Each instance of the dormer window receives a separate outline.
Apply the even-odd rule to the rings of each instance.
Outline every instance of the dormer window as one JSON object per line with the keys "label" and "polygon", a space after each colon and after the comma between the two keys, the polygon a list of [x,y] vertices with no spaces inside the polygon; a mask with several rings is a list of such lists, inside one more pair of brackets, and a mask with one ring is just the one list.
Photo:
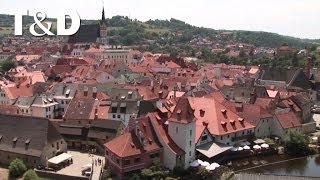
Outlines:
{"label": "dormer window", "polygon": [[70,89],[67,89],[66,93],[65,94],[65,95],[67,98],[70,94]]}
{"label": "dormer window", "polygon": [[238,118],[239,121],[242,125],[244,122],[244,118]]}
{"label": "dormer window", "polygon": [[225,121],[221,121],[221,125],[224,126],[226,126],[226,122]]}
{"label": "dormer window", "polygon": [[203,117],[204,117],[205,113],[205,110],[201,109],[200,110],[200,116]]}
{"label": "dormer window", "polygon": [[221,109],[221,113],[225,116],[226,116],[227,110],[225,109]]}

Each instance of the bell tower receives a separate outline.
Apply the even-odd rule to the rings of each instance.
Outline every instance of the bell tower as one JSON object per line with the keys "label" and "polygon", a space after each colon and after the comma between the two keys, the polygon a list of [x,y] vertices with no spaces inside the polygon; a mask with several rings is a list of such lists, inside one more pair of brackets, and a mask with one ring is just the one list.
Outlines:
{"label": "bell tower", "polygon": [[100,43],[103,45],[108,45],[107,34],[107,27],[105,17],[105,13],[104,8],[103,6],[102,14],[102,18],[100,22]]}

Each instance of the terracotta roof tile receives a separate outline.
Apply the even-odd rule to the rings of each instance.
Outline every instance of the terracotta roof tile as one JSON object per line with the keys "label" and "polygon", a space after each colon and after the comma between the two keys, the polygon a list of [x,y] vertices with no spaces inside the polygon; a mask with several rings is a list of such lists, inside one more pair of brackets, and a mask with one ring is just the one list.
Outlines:
{"label": "terracotta roof tile", "polygon": [[[254,126],[248,122],[245,118],[241,123],[238,119],[244,119],[222,104],[216,100],[212,98],[196,98],[188,97],[191,106],[195,109],[194,114],[197,119],[196,123],[198,126],[204,123],[208,123],[207,127],[210,133],[214,135],[221,135],[228,134],[239,131],[254,128]],[[232,120],[235,123],[231,123]]]}
{"label": "terracotta roof tile", "polygon": [[300,127],[301,126],[300,119],[292,112],[287,112],[289,113],[276,114],[276,117],[282,127],[285,129],[297,127]]}
{"label": "terracotta roof tile", "polygon": [[126,157],[130,156],[139,155],[143,153],[154,151],[160,149],[161,147],[155,134],[149,118],[148,117],[145,117],[137,119],[138,123],[138,132],[139,132],[143,133],[139,136],[143,136],[144,143],[142,143],[140,139],[135,132],[136,125],[135,124],[131,126],[129,130],[122,135],[110,141],[105,144],[105,147],[111,151],[119,157]]}

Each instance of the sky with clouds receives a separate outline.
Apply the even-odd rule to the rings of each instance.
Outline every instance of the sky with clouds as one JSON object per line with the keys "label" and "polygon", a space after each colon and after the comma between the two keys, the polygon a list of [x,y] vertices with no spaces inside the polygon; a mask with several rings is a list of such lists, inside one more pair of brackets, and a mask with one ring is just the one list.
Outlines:
{"label": "sky with clouds", "polygon": [[267,31],[296,37],[305,38],[320,39],[320,0],[196,0],[103,0],[12,0],[1,0],[0,10],[0,14],[11,14],[17,11],[27,12],[28,8],[31,14],[37,11],[45,11],[49,17],[54,17],[59,13],[63,13],[70,10],[77,11],[82,19],[97,19],[101,18],[101,10],[104,3],[107,18],[116,15],[121,15],[128,16],[133,19],[144,21],[151,19],[167,19],[174,18],[185,21],[190,24],[202,27],[206,27],[216,29],[239,30]]}

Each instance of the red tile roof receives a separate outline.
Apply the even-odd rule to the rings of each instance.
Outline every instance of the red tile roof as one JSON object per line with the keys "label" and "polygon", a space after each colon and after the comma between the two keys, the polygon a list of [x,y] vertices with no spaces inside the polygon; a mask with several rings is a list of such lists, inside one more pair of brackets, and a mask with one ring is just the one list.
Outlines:
{"label": "red tile roof", "polygon": [[265,109],[266,109],[270,108],[271,104],[272,106],[273,100],[269,98],[256,98],[256,100],[254,104],[259,106]]}
{"label": "red tile roof", "polygon": [[146,116],[150,117],[150,119],[154,125],[155,131],[157,131],[160,136],[159,139],[162,139],[165,144],[167,144],[172,151],[173,152],[177,155],[181,155],[185,154],[184,150],[181,149],[171,138],[168,133],[165,123],[162,119],[158,119],[156,118],[160,116],[158,116],[157,113],[150,113]]}
{"label": "red tile roof", "polygon": [[297,117],[294,113],[295,112],[287,112],[289,113],[276,114],[276,117],[283,129],[293,128],[296,127],[300,127],[301,125],[300,120],[301,119]]}
{"label": "red tile roof", "polygon": [[33,90],[34,88],[30,85],[23,85],[25,86],[20,85],[19,86],[9,87],[4,87],[3,90],[6,94],[7,96],[10,100],[18,98],[20,96],[29,97],[34,95],[34,91]]}
{"label": "red tile roof", "polygon": [[194,111],[195,107],[191,107],[191,103],[189,102],[188,98],[185,97],[181,97],[178,102],[176,106],[175,107],[174,112],[173,110],[171,117],[167,120],[170,121],[180,123],[186,123],[184,124],[190,123],[196,120],[196,119],[194,115]]}
{"label": "red tile roof", "polygon": [[145,143],[143,144],[138,137],[135,132],[135,123],[128,132],[126,132],[118,137],[106,143],[105,146],[108,149],[119,157],[127,157],[132,156],[139,155],[143,153],[159,150],[161,147],[155,134],[149,118],[148,117],[145,117],[137,119],[138,123],[138,128],[140,132],[141,132]]}
{"label": "red tile roof", "polygon": [[285,108],[289,108],[293,111],[296,112],[300,112],[301,110],[297,104],[295,103],[290,99],[285,99],[284,101],[283,99],[279,105],[285,107]]}
{"label": "red tile roof", "polygon": [[195,109],[194,115],[197,119],[196,123],[198,126],[207,123],[207,127],[211,134],[216,135],[220,135],[229,134],[235,132],[254,128],[254,126],[248,122],[245,118],[241,117],[216,100],[212,98],[196,98],[188,97],[191,106]]}
{"label": "red tile roof", "polygon": [[[272,116],[268,111],[257,105],[251,104],[239,104],[232,102],[228,101],[224,101],[224,103],[223,104],[227,106],[229,109],[245,119],[247,121],[253,125],[257,126],[261,119],[272,117]],[[237,107],[238,105],[238,109]]]}
{"label": "red tile roof", "polygon": [[87,99],[91,99],[106,100],[110,99],[110,97],[106,94],[103,92],[92,93],[94,92],[92,91],[87,91],[85,94],[85,91],[77,91],[75,96],[76,98]]}
{"label": "red tile roof", "polygon": [[155,90],[153,93],[151,87],[149,86],[141,86],[135,85],[137,86],[131,85],[127,85],[123,88],[128,89],[137,89],[139,94],[141,95],[139,96],[143,96],[143,100],[147,100],[146,101],[150,100],[154,100],[159,98],[158,92],[155,93]]}

